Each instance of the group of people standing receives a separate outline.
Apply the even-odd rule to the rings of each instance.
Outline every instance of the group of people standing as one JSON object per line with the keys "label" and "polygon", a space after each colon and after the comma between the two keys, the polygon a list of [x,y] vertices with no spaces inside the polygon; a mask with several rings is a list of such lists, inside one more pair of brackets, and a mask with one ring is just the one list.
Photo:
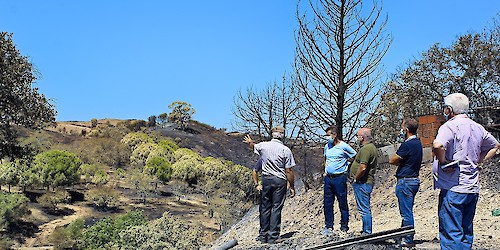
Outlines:
{"label": "group of people standing", "polygon": [[[446,121],[439,129],[432,147],[435,157],[432,169],[435,187],[441,189],[438,204],[440,245],[442,249],[471,249],[473,240],[473,219],[479,194],[479,164],[495,155],[500,146],[499,142],[479,124],[468,117],[469,99],[461,93],[453,93],[444,98],[443,112]],[[357,207],[362,219],[362,235],[372,234],[372,218],[370,206],[370,199],[374,184],[377,165],[377,150],[372,141],[372,132],[370,128],[362,128],[357,131],[356,141],[360,146],[358,153],[347,143],[339,140],[336,126],[331,126],[326,129],[326,144],[324,148],[325,163],[324,180],[324,206],[325,226],[320,233],[324,235],[334,234],[334,200],[337,199],[340,212],[340,234],[349,231],[349,214],[347,198],[347,183],[351,182]],[[280,234],[281,214],[287,188],[291,190],[291,197],[295,195],[293,167],[295,163],[291,150],[281,142],[285,131],[281,126],[272,129],[272,141],[256,143],[247,135],[244,139],[259,157],[259,163],[254,171],[253,178],[257,189],[261,191],[260,216],[260,228],[257,240],[266,243],[275,243]],[[420,184],[419,173],[422,163],[423,151],[422,144],[417,136],[418,122],[412,118],[407,118],[402,121],[400,136],[405,139],[394,155],[390,156],[389,163],[398,166],[395,175],[397,182],[395,190],[403,226],[414,226],[413,206]],[[413,235],[404,236],[402,246],[413,247],[415,244]],[[257,170],[262,172],[262,185],[258,181]]]}

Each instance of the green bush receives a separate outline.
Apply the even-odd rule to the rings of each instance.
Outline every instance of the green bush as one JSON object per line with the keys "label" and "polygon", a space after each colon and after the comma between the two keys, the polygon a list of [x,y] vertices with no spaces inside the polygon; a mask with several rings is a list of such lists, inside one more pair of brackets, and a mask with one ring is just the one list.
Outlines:
{"label": "green bush", "polygon": [[170,163],[165,159],[161,157],[153,157],[147,161],[146,165],[143,172],[147,174],[156,176],[161,182],[165,184],[167,182],[171,179],[172,173],[172,167]]}
{"label": "green bush", "polygon": [[152,221],[145,225],[132,227],[120,233],[121,242],[120,249],[145,249],[195,249],[199,249],[202,243],[200,239],[202,235],[201,229],[189,226],[181,221],[177,220],[167,212],[160,218]]}
{"label": "green bush", "polygon": [[62,190],[58,190],[54,192],[48,192],[42,195],[41,197],[37,198],[38,203],[43,207],[48,209],[52,212],[56,212],[58,210],[57,206],[62,203],[67,203],[71,200],[71,196],[70,195],[67,191]]}
{"label": "green bush", "polygon": [[81,242],[78,243],[80,249],[119,249],[120,243],[120,232],[124,231],[132,227],[146,225],[146,219],[142,211],[131,211],[124,215],[119,215],[113,218],[111,217],[107,217],[99,221],[89,228],[84,230]]}
{"label": "green bush", "polygon": [[14,194],[6,193],[0,190],[0,230],[7,230],[11,224],[16,222],[20,220],[24,216],[30,214],[30,210],[28,209],[27,204],[29,200],[28,198],[21,194]]}
{"label": "green bush", "polygon": [[91,202],[97,209],[103,209],[103,210],[116,208],[119,204],[119,193],[114,189],[108,187],[102,186],[89,190],[86,195],[86,199]]}
{"label": "green bush", "polygon": [[78,244],[81,240],[83,231],[84,221],[81,217],[72,222],[66,227],[57,227],[49,237],[49,241],[54,245],[54,249],[58,250],[67,249],[76,249]]}

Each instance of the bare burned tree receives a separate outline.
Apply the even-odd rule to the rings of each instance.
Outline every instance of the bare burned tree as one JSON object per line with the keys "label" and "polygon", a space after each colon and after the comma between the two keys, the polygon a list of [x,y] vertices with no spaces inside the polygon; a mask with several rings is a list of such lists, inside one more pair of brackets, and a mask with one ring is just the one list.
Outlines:
{"label": "bare burned tree", "polygon": [[271,129],[275,126],[283,126],[285,129],[285,138],[290,139],[290,138],[297,139],[300,133],[306,119],[307,115],[299,98],[298,91],[291,82],[291,76],[284,76],[281,83],[276,82],[267,84],[265,88],[261,91],[256,90],[252,88],[247,88],[246,92],[238,91],[234,99],[233,113],[236,117],[235,128],[245,131],[251,131],[262,137],[270,138],[271,134]]}
{"label": "bare burned tree", "polygon": [[297,6],[296,16],[299,26],[296,38],[296,48],[295,67],[297,78],[296,83],[304,97],[312,114],[313,123],[309,123],[309,131],[316,132],[322,132],[321,128],[335,123],[338,129],[340,138],[351,138],[372,107],[379,94],[382,71],[378,66],[386,53],[392,41],[391,37],[384,32],[388,17],[381,18],[382,8],[374,1],[373,6],[369,12],[362,12],[362,0],[319,0],[317,5],[312,0],[308,0],[310,13],[300,11],[300,0]]}

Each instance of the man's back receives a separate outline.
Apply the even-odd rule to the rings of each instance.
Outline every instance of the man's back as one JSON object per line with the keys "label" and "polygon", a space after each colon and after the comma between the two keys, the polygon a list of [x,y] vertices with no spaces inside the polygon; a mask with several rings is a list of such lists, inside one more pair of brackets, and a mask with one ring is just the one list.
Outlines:
{"label": "man's back", "polygon": [[273,175],[278,177],[282,179],[286,179],[285,169],[295,166],[295,162],[291,150],[287,147],[280,141],[276,139],[272,139],[271,141],[263,142],[256,144],[254,148],[255,153],[259,154],[262,161],[262,175]]}
{"label": "man's back", "polygon": [[435,141],[442,144],[446,151],[446,159],[450,161],[459,161],[459,166],[453,173],[447,173],[439,167],[436,160],[433,165],[433,173],[438,177],[436,181],[436,187],[462,193],[479,193],[478,170],[477,165],[480,159],[480,154],[494,147],[497,143],[493,136],[484,129],[484,127],[462,114],[454,117],[441,126]]}

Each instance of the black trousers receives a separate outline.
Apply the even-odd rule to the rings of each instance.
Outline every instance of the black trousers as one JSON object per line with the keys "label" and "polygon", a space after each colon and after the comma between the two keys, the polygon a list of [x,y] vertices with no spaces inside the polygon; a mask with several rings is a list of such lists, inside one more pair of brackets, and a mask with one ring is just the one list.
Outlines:
{"label": "black trousers", "polygon": [[260,228],[259,235],[266,238],[268,240],[272,239],[274,240],[278,239],[280,234],[281,214],[282,209],[284,204],[286,191],[287,187],[287,181],[277,177],[273,176],[263,176],[262,181],[261,202],[259,207],[260,217]]}

